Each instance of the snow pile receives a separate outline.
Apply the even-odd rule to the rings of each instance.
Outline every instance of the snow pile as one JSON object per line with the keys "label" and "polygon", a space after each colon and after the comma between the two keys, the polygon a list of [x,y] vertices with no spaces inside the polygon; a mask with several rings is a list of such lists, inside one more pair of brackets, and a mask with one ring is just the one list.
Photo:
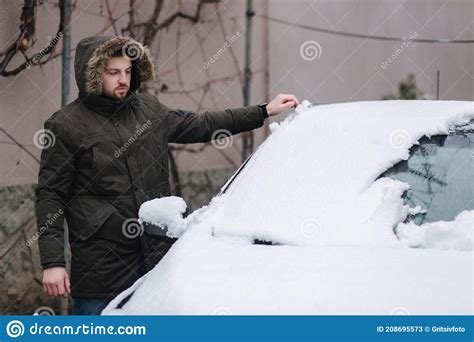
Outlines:
{"label": "snow pile", "polygon": [[443,101],[379,101],[348,103],[310,107],[307,102],[277,126],[272,126],[272,133],[260,147],[226,192],[228,196],[210,222],[216,236],[238,236],[292,245],[354,245],[395,246],[400,244],[392,229],[405,219],[410,209],[404,205],[401,197],[408,184],[383,177],[375,181],[380,174],[399,161],[409,157],[409,148],[423,136],[444,133],[455,123],[466,123],[474,114],[473,102]]}
{"label": "snow pile", "polygon": [[450,249],[466,251],[473,251],[474,217],[474,210],[461,212],[453,221],[448,222],[440,221],[434,222],[421,225],[417,225],[412,222],[406,223],[401,223],[396,227],[396,232],[402,243],[410,247],[432,248],[439,249]]}
{"label": "snow pile", "polygon": [[174,196],[168,196],[170,197],[157,198],[142,204],[139,211],[139,221],[142,225],[145,222],[158,226],[165,230],[167,235],[171,237],[179,237],[184,232],[185,228],[184,220],[182,215],[185,213],[187,206],[185,202],[182,198]]}

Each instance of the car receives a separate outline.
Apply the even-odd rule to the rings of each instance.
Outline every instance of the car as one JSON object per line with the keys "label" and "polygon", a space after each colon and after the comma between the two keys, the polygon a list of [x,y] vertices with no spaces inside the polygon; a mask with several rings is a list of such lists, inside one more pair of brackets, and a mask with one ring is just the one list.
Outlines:
{"label": "car", "polygon": [[474,160],[473,135],[474,101],[395,100],[391,101],[366,101],[313,106],[306,100],[282,122],[271,124],[271,134],[227,182],[209,204],[182,218],[187,206],[181,198],[171,196],[152,200],[141,205],[139,220],[178,240],[155,267],[112,301],[103,311],[104,315],[166,314],[182,315],[293,315],[473,315],[473,282],[472,238],[474,227],[473,164]]}

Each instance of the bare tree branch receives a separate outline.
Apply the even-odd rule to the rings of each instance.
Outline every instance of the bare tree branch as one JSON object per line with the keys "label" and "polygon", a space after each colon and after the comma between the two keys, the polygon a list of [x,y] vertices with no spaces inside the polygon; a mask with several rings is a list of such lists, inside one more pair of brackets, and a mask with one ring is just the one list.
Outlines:
{"label": "bare tree branch", "polygon": [[[16,75],[28,68],[38,65],[42,65],[58,55],[54,55],[54,53],[56,46],[63,34],[64,28],[65,28],[62,8],[64,7],[64,1],[60,0],[59,4],[60,14],[60,21],[58,29],[54,38],[52,38],[45,48],[31,57],[26,56],[26,50],[30,48],[35,42],[34,36],[36,21],[36,0],[25,0],[25,3],[22,9],[20,32],[19,36],[15,42],[8,48],[4,54],[4,58],[0,63],[0,75],[6,77]],[[6,69],[13,58],[18,52],[22,53],[25,57],[25,62],[13,69],[8,71]],[[46,61],[42,61],[43,57],[47,57]]]}

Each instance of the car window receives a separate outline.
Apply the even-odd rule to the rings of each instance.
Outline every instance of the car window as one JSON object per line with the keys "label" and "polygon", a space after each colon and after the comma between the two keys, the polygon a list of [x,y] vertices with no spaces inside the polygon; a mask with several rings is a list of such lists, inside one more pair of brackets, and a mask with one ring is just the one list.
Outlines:
{"label": "car window", "polygon": [[390,177],[408,183],[411,187],[404,195],[405,203],[413,207],[422,206],[420,211],[410,213],[406,221],[412,221],[418,224],[442,220],[451,221],[462,211],[474,209],[474,193],[473,189],[474,163],[474,150],[473,146],[474,134],[474,119],[468,124],[454,127],[448,134],[422,138],[419,145],[413,146],[410,151],[410,156],[408,160],[401,161],[385,172],[381,177]]}

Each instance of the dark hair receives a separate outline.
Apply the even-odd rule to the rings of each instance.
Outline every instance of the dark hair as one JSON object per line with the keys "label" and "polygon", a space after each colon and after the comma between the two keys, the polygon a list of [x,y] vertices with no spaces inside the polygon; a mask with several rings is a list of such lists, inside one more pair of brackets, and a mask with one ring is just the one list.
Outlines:
{"label": "dark hair", "polygon": [[113,53],[111,57],[124,57],[123,49],[119,49]]}

